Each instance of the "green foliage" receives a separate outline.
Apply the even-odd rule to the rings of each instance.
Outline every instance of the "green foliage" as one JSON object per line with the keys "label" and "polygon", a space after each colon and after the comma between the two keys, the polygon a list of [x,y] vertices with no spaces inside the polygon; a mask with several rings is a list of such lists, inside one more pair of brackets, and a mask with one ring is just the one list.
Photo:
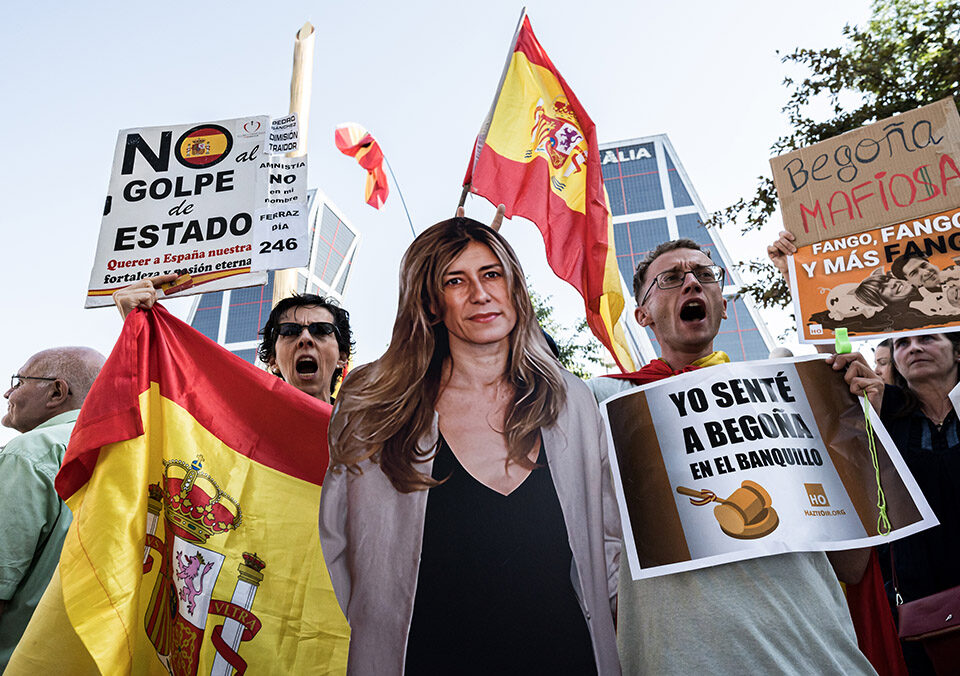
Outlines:
{"label": "green foliage", "polygon": [[[783,110],[793,130],[774,142],[770,149],[777,155],[816,143],[869,123],[960,93],[960,2],[940,0],[874,0],[870,22],[863,28],[848,25],[843,28],[845,43],[842,47],[816,50],[800,48],[782,58],[782,62],[803,67],[808,73],[803,79],[785,78],[783,82],[791,94]],[[778,207],[775,187],[770,177],[759,177],[756,193],[712,215],[710,224],[720,226],[738,223],[744,232],[757,229],[766,223]],[[745,287],[745,291],[763,307],[786,306],[790,300],[788,289],[770,264],[764,260],[755,260],[741,266],[760,275],[759,281]],[[811,116],[810,108],[827,102],[833,117],[821,121]]]}
{"label": "green foliage", "polygon": [[590,330],[585,318],[580,320],[577,326],[572,330],[559,324],[553,316],[554,309],[550,302],[551,296],[544,297],[535,291],[527,279],[527,285],[538,323],[554,340],[560,353],[559,360],[562,366],[582,379],[593,377],[597,366],[602,365],[601,346]]}

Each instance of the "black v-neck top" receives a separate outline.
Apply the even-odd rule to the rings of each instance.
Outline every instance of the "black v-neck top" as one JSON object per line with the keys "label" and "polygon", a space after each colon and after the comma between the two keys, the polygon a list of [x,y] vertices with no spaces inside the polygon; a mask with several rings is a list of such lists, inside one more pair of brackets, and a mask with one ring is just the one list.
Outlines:
{"label": "black v-neck top", "polygon": [[596,674],[596,668],[589,631],[571,581],[572,559],[564,519],[542,445],[537,460],[538,465],[512,493],[505,496],[479,482],[463,468],[443,438],[433,465],[432,477],[447,481],[429,490],[416,595],[406,654],[406,675],[439,676],[447,674]]}

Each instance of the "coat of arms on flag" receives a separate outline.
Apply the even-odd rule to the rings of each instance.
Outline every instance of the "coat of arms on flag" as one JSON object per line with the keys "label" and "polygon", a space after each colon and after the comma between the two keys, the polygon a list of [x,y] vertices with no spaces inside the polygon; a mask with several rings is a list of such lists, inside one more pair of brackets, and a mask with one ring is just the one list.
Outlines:
{"label": "coat of arms on flag", "polygon": [[[542,98],[538,99],[534,114],[534,123],[531,142],[535,144],[534,149],[526,152],[525,157],[532,157],[534,153],[539,153],[549,159],[552,169],[562,171],[561,176],[565,178],[582,170],[587,156],[587,147],[574,111],[563,96],[557,98],[550,104],[545,104]],[[552,176],[552,184],[561,191],[566,185]]]}
{"label": "coat of arms on flag", "polygon": [[[211,475],[203,471],[202,455],[189,463],[178,459],[162,461],[165,469],[162,481],[148,486],[147,531],[143,565],[144,575],[155,572],[153,588],[145,616],[145,628],[161,662],[172,674],[196,674],[204,631],[210,616],[224,616],[224,622],[213,630],[211,640],[217,652],[211,674],[230,676],[235,672],[243,674],[247,665],[237,652],[241,641],[248,641],[255,637],[261,625],[251,606],[264,575],[265,562],[254,553],[243,552],[231,601],[213,599],[213,591],[227,557],[219,552],[202,546],[211,538],[241,526],[242,514],[239,503],[224,491]],[[156,571],[150,549],[160,555],[160,566]],[[162,525],[166,540],[157,535]]]}

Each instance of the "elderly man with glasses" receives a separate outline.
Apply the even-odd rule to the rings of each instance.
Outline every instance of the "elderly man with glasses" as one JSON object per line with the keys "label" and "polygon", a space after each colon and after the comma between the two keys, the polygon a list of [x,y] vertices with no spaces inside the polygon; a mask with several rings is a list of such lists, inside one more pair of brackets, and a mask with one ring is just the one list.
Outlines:
{"label": "elderly man with glasses", "polygon": [[99,352],[85,347],[63,347],[42,351],[31,357],[11,379],[10,388],[4,394],[9,406],[1,424],[22,433],[0,450],[0,672],[4,669],[58,563],[61,548],[73,515],[55,492],[54,481],[80,408],[105,360]]}
{"label": "elderly man with glasses", "polygon": [[[620,568],[618,604],[618,646],[623,674],[841,673],[846,674],[871,674],[875,672],[860,650],[836,574],[851,582],[859,580],[866,560],[855,556],[852,563],[839,552],[829,560],[822,551],[775,555],[637,581],[631,579],[628,565]],[[698,368],[729,362],[727,355],[712,348],[727,309],[722,293],[724,273],[693,240],[679,239],[660,244],[637,268],[633,282],[637,323],[652,330],[661,348],[661,357],[634,373],[602,377],[588,382],[599,402],[629,388]],[[679,437],[679,430],[657,430],[661,441]]]}

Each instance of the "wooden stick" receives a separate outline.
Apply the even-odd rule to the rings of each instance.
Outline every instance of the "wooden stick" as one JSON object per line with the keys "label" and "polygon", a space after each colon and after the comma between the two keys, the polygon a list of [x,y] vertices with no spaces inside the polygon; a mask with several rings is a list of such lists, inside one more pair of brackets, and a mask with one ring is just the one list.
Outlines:
{"label": "wooden stick", "polygon": [[[297,150],[288,153],[287,157],[298,157],[306,154],[309,123],[310,101],[311,96],[315,30],[308,20],[296,34],[290,92],[290,112],[298,115],[299,142]],[[294,294],[297,284],[296,269],[275,270],[272,303],[275,307],[279,301]]]}

